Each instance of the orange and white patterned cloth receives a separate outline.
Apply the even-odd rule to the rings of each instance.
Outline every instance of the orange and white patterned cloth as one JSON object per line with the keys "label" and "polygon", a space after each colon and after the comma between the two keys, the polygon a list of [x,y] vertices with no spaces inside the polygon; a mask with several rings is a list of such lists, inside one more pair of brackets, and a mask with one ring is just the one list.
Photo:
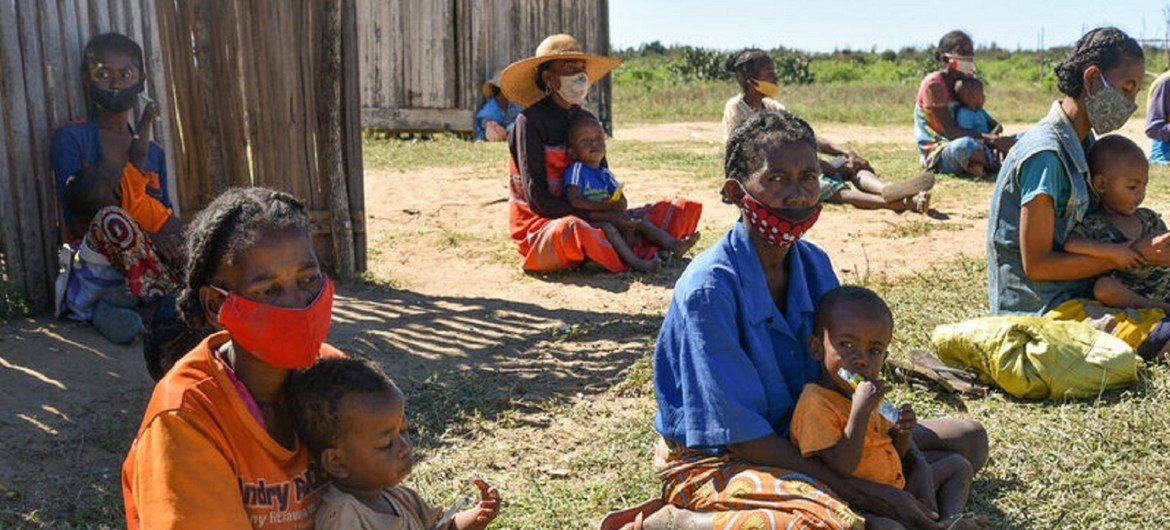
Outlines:
{"label": "orange and white patterned cloth", "polygon": [[713,530],[864,530],[865,519],[855,513],[843,502],[834,497],[828,487],[807,475],[776,467],[761,466],[730,458],[727,454],[714,457],[668,441],[667,454],[656,457],[656,465],[664,484],[664,501],[680,508],[698,511],[717,512],[713,522]]}

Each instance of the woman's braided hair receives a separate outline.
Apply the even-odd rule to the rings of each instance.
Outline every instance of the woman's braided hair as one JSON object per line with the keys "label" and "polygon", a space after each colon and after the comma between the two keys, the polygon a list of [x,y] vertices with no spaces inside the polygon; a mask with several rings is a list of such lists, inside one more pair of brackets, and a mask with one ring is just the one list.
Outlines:
{"label": "woman's braided hair", "polygon": [[748,83],[748,79],[753,78],[758,70],[766,64],[766,62],[772,61],[771,57],[763,50],[755,48],[748,48],[732,54],[725,59],[723,66],[725,70],[733,75],[739,84],[742,90],[746,91],[749,87]]}
{"label": "woman's braided hair", "polygon": [[1065,95],[1076,98],[1082,94],[1084,79],[1084,71],[1090,66],[1096,66],[1102,71],[1119,67],[1124,57],[1144,61],[1144,53],[1139,43],[1122,31],[1114,27],[1102,27],[1091,30],[1078,40],[1070,56],[1054,68],[1059,90]]}
{"label": "woman's braided hair", "polygon": [[261,234],[293,227],[308,234],[309,224],[304,205],[291,195],[265,188],[232,188],[221,194],[196,216],[186,231],[187,251],[184,284],[177,301],[181,318],[190,327],[200,329],[207,324],[199,294],[200,288],[210,284],[211,280],[224,265],[231,265],[241,252],[255,242]]}
{"label": "woman's braided hair", "polygon": [[[733,130],[727,141],[725,153],[725,177],[741,182],[764,166],[765,148],[770,145],[787,142],[803,142],[816,150],[815,135],[811,127],[803,120],[785,111],[777,111],[765,110],[754,114]],[[733,202],[724,192],[723,201],[729,204]]]}
{"label": "woman's braided hair", "polygon": [[969,35],[965,32],[960,30],[952,30],[944,35],[940,40],[934,53],[935,61],[942,62],[946,61],[945,55],[954,51],[958,46],[964,42],[972,43],[973,41]]}

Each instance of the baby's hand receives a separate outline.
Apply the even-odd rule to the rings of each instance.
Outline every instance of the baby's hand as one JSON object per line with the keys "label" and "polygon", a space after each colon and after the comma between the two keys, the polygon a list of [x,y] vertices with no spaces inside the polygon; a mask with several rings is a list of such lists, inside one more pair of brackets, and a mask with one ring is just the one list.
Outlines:
{"label": "baby's hand", "polygon": [[892,427],[895,431],[903,433],[909,433],[917,426],[916,415],[911,404],[905,403],[900,407],[897,423]]}
{"label": "baby's hand", "polygon": [[867,379],[860,382],[854,392],[852,400],[854,412],[862,412],[867,415],[875,409],[889,390],[889,386],[883,381],[879,379]]}
{"label": "baby's hand", "polygon": [[1144,265],[1146,261],[1142,254],[1128,246],[1119,244],[1113,246],[1110,250],[1110,260],[1117,269],[1126,270],[1136,268]]}
{"label": "baby's hand", "polygon": [[454,519],[454,527],[458,530],[484,530],[488,525],[498,514],[500,503],[500,496],[497,490],[489,485],[483,480],[478,477],[472,480],[480,491],[481,499],[479,505],[459,513]]}

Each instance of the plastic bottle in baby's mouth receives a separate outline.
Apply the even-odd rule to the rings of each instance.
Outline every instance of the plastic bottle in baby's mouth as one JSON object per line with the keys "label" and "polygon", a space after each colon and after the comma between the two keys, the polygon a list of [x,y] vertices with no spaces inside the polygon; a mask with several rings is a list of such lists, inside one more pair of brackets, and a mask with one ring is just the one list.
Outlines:
{"label": "plastic bottle in baby's mouth", "polygon": [[[888,400],[883,398],[878,407],[878,411],[881,415],[892,423],[897,423],[899,416],[899,409]],[[851,372],[842,366],[837,372],[838,376],[847,382],[854,391],[860,383],[866,379],[862,376]]]}

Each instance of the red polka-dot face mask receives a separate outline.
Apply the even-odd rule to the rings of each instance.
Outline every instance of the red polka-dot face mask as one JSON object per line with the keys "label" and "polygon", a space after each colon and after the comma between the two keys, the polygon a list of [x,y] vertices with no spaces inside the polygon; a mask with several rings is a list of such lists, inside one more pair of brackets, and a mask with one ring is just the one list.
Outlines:
{"label": "red polka-dot face mask", "polygon": [[822,204],[818,202],[815,206],[807,209],[787,209],[781,210],[769,208],[753,197],[744,190],[740,205],[746,213],[745,217],[750,227],[772,245],[782,248],[790,246],[800,239],[803,234],[815,224],[822,210]]}

